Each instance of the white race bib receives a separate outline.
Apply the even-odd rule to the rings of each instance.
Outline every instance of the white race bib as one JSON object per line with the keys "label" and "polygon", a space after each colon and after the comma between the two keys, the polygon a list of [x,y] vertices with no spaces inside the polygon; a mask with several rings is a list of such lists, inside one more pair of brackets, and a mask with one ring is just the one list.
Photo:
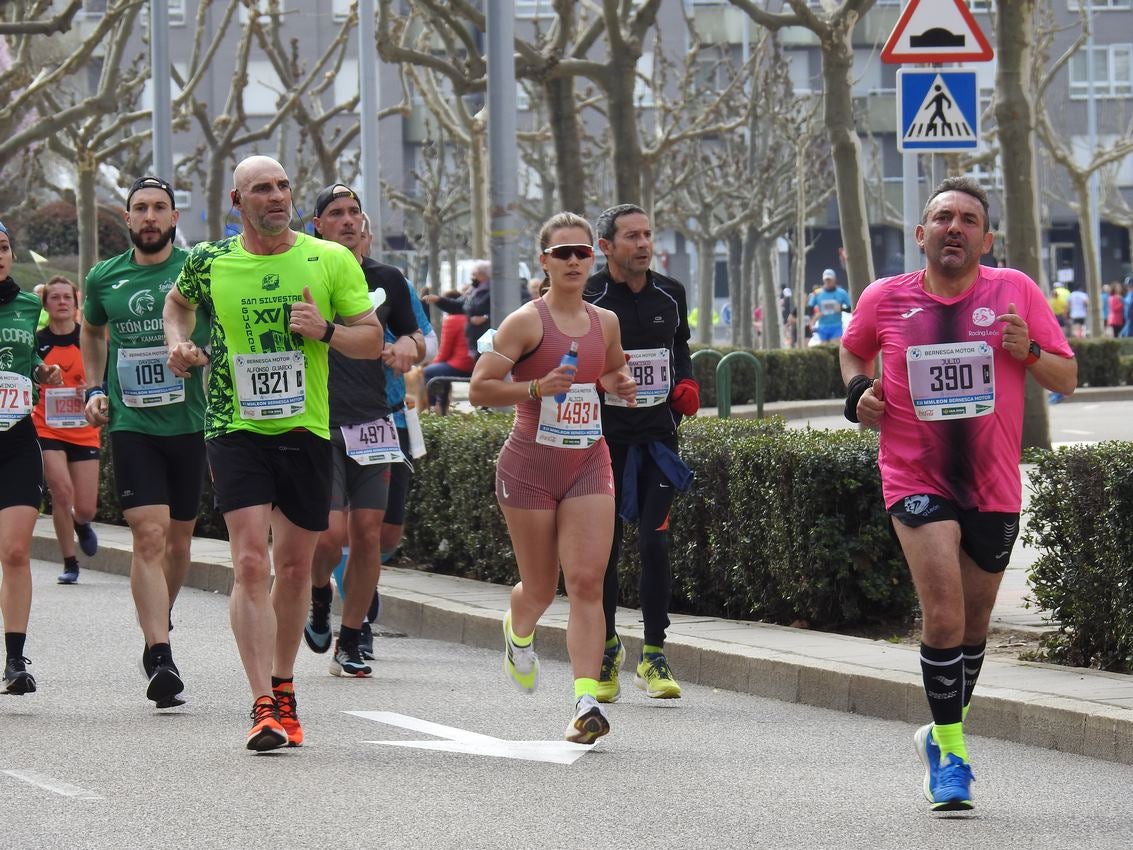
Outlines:
{"label": "white race bib", "polygon": [[600,406],[598,395],[594,384],[576,384],[567,391],[565,400],[559,404],[550,396],[542,399],[536,438],[538,444],[560,448],[579,449],[588,448],[600,440],[602,436]]}
{"label": "white race bib", "polygon": [[233,356],[233,369],[240,416],[245,419],[270,419],[287,417],[303,413],[305,409],[305,363],[302,351],[286,351],[277,353],[257,354],[242,354]]}
{"label": "white race bib", "polygon": [[57,429],[78,428],[87,424],[84,414],[84,405],[83,391],[79,388],[48,387],[43,389],[45,421],[48,427]]}
{"label": "white race bib", "polygon": [[31,412],[32,408],[33,388],[32,381],[27,377],[14,372],[0,371],[0,432],[8,430]]}
{"label": "white race bib", "polygon": [[343,425],[340,429],[344,439],[347,456],[361,465],[402,462],[404,458],[400,445],[396,426],[390,414],[384,418],[357,425]]}
{"label": "white race bib", "polygon": [[918,420],[939,421],[983,416],[994,412],[995,403],[994,380],[994,351],[986,341],[909,346],[906,356],[910,392]]}
{"label": "white race bib", "polygon": [[126,407],[150,407],[167,405],[184,401],[185,397],[184,379],[175,376],[167,364],[169,351],[165,346],[133,349],[118,349],[117,371],[121,396]]}
{"label": "white race bib", "polygon": [[[671,383],[669,350],[666,348],[626,350],[627,361],[633,377],[637,384],[637,407],[650,407],[666,402],[670,393]],[[628,402],[608,391],[605,395],[605,404],[615,407],[629,407]]]}

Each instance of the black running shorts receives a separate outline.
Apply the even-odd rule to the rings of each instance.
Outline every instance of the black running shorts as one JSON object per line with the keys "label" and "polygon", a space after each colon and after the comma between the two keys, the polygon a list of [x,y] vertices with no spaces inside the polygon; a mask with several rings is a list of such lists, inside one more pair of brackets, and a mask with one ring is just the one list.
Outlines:
{"label": "black running shorts", "polygon": [[953,521],[959,524],[961,531],[961,547],[980,568],[989,573],[998,573],[1006,570],[1015,541],[1019,533],[1019,513],[982,512],[976,509],[960,509],[952,501],[934,494],[915,494],[900,499],[888,507],[889,515],[907,527],[916,528],[932,522]]}
{"label": "black running shorts", "polygon": [[267,504],[278,508],[291,523],[310,532],[327,530],[332,476],[331,442],[305,430],[298,429],[276,435],[263,435],[247,431],[237,430],[206,441],[207,457],[219,509],[223,514],[241,508]]}
{"label": "black running shorts", "polygon": [[0,433],[0,481],[4,482],[0,489],[0,510],[11,507],[28,506],[38,509],[42,506],[44,478],[41,453],[33,421],[30,415],[20,420],[8,430]]}
{"label": "black running shorts", "polygon": [[168,505],[171,519],[179,521],[188,521],[197,519],[205,477],[205,452],[202,432],[168,436],[129,431],[112,431],[110,437],[116,491],[122,511],[153,505]]}
{"label": "black running shorts", "polygon": [[330,510],[340,511],[349,508],[371,509],[385,511],[387,506],[390,480],[390,463],[361,464],[347,457],[345,443],[341,430],[332,429],[330,433],[332,446],[333,472]]}

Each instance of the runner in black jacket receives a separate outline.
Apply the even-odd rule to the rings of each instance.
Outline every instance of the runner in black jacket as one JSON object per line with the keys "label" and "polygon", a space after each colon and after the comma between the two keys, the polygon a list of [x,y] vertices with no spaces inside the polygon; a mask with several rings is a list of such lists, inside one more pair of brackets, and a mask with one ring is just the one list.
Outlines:
{"label": "runner in black jacket", "polygon": [[685,290],[680,282],[650,270],[653,232],[649,219],[640,207],[626,204],[608,209],[598,217],[596,229],[608,266],[589,279],[585,299],[614,313],[619,317],[623,345],[638,385],[637,408],[628,408],[609,396],[604,398],[602,412],[603,432],[609,447],[614,474],[617,515],[614,540],[605,578],[604,593],[607,639],[597,698],[603,702],[614,702],[620,694],[619,673],[625,653],[615,628],[622,520],[638,521],[641,562],[640,601],[644,623],[644,647],[634,682],[652,698],[679,698],[682,692],[665,659],[664,648],[672,586],[668,533],[668,517],[675,490],[687,490],[693,476],[677,455],[677,429],[682,416],[694,415],[699,407],[699,389],[692,375]]}

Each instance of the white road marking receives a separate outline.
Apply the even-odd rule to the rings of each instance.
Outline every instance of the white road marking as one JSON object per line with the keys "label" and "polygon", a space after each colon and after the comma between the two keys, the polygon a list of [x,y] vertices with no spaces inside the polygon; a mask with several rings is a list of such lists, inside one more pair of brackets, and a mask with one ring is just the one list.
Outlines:
{"label": "white road marking", "polygon": [[103,799],[100,795],[93,792],[35,771],[24,769],[20,770],[5,770],[3,773],[16,779],[62,796],[80,799]]}
{"label": "white road marking", "polygon": [[367,743],[504,758],[570,765],[592,749],[594,745],[584,745],[563,741],[509,741],[392,712],[372,711],[350,711],[345,713],[388,725],[436,736],[445,740],[395,741],[365,741]]}
{"label": "white road marking", "polygon": [[1065,428],[1067,429],[1062,429],[1062,433],[1081,436],[1089,436],[1095,432],[1083,430],[1071,429]]}

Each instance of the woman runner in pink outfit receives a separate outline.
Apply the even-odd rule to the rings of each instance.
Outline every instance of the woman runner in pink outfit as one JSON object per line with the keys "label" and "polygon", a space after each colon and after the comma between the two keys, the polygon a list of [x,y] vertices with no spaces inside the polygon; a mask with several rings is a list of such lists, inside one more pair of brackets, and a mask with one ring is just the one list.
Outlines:
{"label": "woman runner in pink outfit", "polygon": [[[505,673],[523,691],[535,690],[539,662],[533,648],[534,626],[555,597],[561,563],[570,604],[567,645],[575,681],[576,712],[564,735],[568,741],[589,744],[609,731],[609,722],[596,698],[605,634],[601,589],[614,528],[614,490],[608,449],[601,436],[599,391],[613,393],[633,404],[637,387],[626,369],[617,318],[612,312],[586,304],[581,296],[594,261],[593,232],[586,220],[569,212],[553,216],[540,230],[540,262],[551,286],[544,296],[527,303],[506,318],[493,339],[493,351],[477,360],[470,387],[470,402],[476,406],[517,406],[515,424],[498,460],[496,491],[509,530],[521,579],[512,591],[510,609],[504,619]],[[559,364],[574,341],[578,347],[578,367]]]}

